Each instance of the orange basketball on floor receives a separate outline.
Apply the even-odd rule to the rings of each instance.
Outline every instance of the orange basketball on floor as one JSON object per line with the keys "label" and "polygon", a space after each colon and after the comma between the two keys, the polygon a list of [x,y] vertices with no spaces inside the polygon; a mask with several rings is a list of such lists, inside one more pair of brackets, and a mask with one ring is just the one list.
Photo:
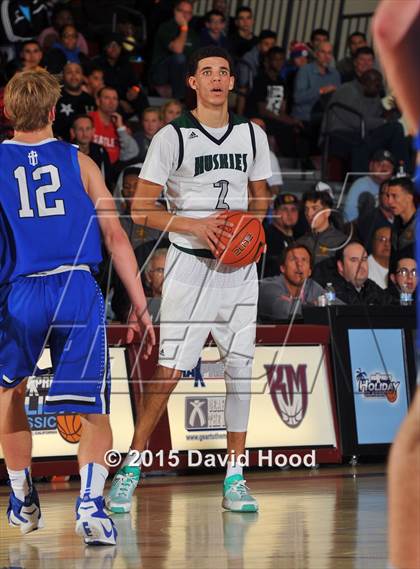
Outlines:
{"label": "orange basketball on floor", "polygon": [[79,415],[57,415],[56,419],[57,421],[57,428],[59,432],[63,439],[70,443],[77,443],[80,441],[82,430],[82,426],[81,419]]}
{"label": "orange basketball on floor", "polygon": [[232,235],[230,239],[222,237],[221,241],[225,248],[220,258],[221,262],[228,265],[238,267],[242,267],[257,261],[264,250],[266,241],[263,227],[259,219],[247,212],[241,211],[228,211],[224,216],[227,222],[234,224],[234,227],[230,229]]}

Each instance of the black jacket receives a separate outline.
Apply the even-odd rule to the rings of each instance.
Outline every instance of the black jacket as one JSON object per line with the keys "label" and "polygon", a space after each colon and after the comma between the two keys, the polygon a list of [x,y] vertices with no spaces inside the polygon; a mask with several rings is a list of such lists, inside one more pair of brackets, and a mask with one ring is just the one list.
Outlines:
{"label": "black jacket", "polygon": [[355,287],[340,276],[333,281],[333,284],[337,297],[347,305],[357,305],[361,304],[370,305],[387,305],[392,304],[392,300],[389,294],[378,286],[377,284],[369,279],[366,280],[360,291],[357,291]]}

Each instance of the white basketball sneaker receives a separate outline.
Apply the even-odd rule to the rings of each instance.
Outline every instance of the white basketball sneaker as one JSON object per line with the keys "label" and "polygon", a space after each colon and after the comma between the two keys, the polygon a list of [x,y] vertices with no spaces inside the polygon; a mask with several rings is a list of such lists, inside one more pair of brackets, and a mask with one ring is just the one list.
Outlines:
{"label": "white basketball sneaker", "polygon": [[95,498],[91,498],[88,494],[82,499],[79,497],[76,503],[76,533],[82,537],[86,545],[116,545],[117,531],[111,518],[104,512],[104,500],[102,496]]}
{"label": "white basketball sneaker", "polygon": [[38,494],[35,487],[32,486],[28,495],[26,496],[24,502],[17,498],[12,489],[9,499],[9,505],[7,511],[7,515],[10,527],[20,527],[21,533],[26,534],[30,532],[44,527],[41,512]]}

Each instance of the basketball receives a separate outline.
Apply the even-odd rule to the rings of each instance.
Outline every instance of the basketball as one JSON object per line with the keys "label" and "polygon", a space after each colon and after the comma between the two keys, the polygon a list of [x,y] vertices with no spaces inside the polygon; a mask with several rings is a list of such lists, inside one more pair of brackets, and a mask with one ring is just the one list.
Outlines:
{"label": "basketball", "polygon": [[258,260],[265,247],[265,235],[263,227],[259,219],[247,212],[239,211],[231,211],[224,215],[226,222],[234,223],[234,227],[229,229],[232,234],[230,239],[221,236],[221,241],[225,248],[220,258],[221,262],[227,265],[238,267],[245,266],[253,262]]}
{"label": "basketball", "polygon": [[57,428],[59,432],[63,439],[70,443],[77,443],[81,440],[82,426],[81,419],[79,415],[57,415]]}

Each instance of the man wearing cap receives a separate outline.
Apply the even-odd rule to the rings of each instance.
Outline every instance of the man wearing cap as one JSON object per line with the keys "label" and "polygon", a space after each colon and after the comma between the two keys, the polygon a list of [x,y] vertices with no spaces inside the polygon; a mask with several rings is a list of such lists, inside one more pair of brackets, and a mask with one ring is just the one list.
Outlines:
{"label": "man wearing cap", "polygon": [[358,207],[359,197],[364,193],[370,193],[376,200],[378,196],[380,186],[384,181],[388,180],[392,177],[395,167],[395,160],[392,154],[387,150],[378,150],[372,154],[369,164],[369,172],[370,174],[357,179],[352,185],[345,199],[344,214],[347,221],[351,221],[357,218],[359,214]]}
{"label": "man wearing cap", "polygon": [[288,193],[283,193],[276,197],[274,201],[274,208],[272,222],[268,227],[266,231],[266,238],[267,248],[265,258],[265,265],[263,268],[263,273],[264,277],[268,277],[280,274],[280,262],[284,249],[291,245],[295,239],[294,230],[298,220],[299,214],[298,208],[299,206],[299,200],[295,195]]}

